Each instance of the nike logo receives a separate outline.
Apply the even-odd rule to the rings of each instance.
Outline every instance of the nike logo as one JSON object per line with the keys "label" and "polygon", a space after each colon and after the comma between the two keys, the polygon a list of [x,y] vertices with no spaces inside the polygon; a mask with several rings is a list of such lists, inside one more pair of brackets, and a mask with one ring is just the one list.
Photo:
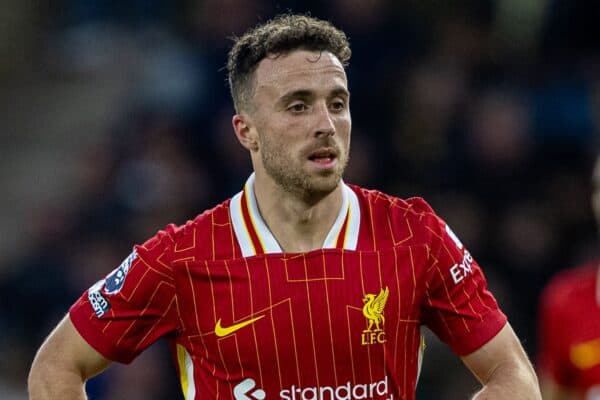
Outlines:
{"label": "nike logo", "polygon": [[218,320],[215,326],[215,330],[214,331],[217,337],[223,337],[228,335],[257,321],[264,317],[262,314],[261,316],[235,324],[230,326],[224,327],[221,324],[221,319]]}

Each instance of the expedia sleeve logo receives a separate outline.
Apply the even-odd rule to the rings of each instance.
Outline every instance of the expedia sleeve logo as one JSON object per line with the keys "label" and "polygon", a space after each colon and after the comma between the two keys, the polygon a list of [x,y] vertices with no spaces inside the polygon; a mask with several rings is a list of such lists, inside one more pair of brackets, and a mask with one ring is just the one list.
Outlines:
{"label": "expedia sleeve logo", "polygon": [[106,294],[113,294],[118,293],[121,289],[125,281],[128,272],[133,262],[137,257],[137,253],[134,251],[122,262],[120,266],[110,273],[105,279],[105,286],[104,290]]}
{"label": "expedia sleeve logo", "polygon": [[457,236],[447,224],[446,223],[445,228],[446,232],[451,239],[455,244],[459,250],[461,250],[465,247],[464,246]]}

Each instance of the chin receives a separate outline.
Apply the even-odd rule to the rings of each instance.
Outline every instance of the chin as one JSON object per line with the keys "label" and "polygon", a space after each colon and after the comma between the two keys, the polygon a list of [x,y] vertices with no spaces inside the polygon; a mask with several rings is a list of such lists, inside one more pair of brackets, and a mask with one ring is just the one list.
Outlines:
{"label": "chin", "polygon": [[317,201],[334,191],[340,183],[343,170],[337,169],[314,171],[309,171],[289,166],[274,165],[269,163],[265,163],[265,169],[267,173],[284,191],[295,194],[312,202]]}
{"label": "chin", "polygon": [[306,188],[308,192],[313,192],[311,193],[326,195],[332,192],[336,189],[339,184],[341,180],[341,174],[335,173],[326,176],[321,176],[310,178],[308,184]]}

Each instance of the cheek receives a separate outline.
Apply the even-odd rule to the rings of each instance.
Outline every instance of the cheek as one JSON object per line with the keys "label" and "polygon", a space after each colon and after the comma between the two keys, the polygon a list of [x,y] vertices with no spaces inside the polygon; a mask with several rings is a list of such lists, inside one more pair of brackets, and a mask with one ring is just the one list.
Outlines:
{"label": "cheek", "polygon": [[292,138],[284,134],[285,131],[269,129],[260,132],[259,137],[259,145],[264,153],[269,153],[271,157],[287,157],[290,151],[290,148],[294,146]]}
{"label": "cheek", "polygon": [[351,128],[351,119],[349,111],[346,114],[342,115],[337,119],[336,124],[339,131],[349,133]]}
{"label": "cheek", "polygon": [[337,124],[336,130],[341,140],[345,142],[349,142],[350,138],[351,128],[351,122],[350,118],[343,118],[345,119],[340,119]]}

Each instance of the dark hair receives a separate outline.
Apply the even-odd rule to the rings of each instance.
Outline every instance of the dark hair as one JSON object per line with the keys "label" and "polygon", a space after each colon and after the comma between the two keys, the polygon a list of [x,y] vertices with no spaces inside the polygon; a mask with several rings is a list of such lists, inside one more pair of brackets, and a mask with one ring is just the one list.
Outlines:
{"label": "dark hair", "polygon": [[229,84],[234,105],[237,111],[249,107],[253,91],[252,82],[252,76],[259,62],[269,55],[282,55],[298,49],[313,51],[328,51],[337,57],[344,66],[348,64],[351,54],[349,43],[345,33],[333,26],[330,22],[303,15],[283,14],[257,26],[247,32],[235,40],[234,44],[228,55],[227,67]]}

